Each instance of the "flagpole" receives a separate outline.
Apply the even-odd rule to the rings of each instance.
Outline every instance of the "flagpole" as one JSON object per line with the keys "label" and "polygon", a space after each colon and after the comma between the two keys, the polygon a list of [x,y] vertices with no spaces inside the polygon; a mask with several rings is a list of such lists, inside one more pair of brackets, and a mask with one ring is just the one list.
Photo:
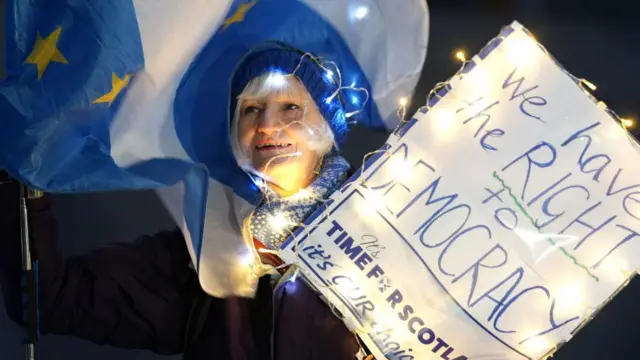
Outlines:
{"label": "flagpole", "polygon": [[39,191],[31,189],[21,184],[20,187],[20,219],[21,237],[22,259],[23,281],[23,318],[27,326],[27,333],[24,341],[25,357],[26,360],[35,360],[35,348],[39,335],[38,308],[38,297],[37,280],[38,276],[37,269],[37,263],[32,255],[31,247],[27,200],[42,197],[43,193]]}

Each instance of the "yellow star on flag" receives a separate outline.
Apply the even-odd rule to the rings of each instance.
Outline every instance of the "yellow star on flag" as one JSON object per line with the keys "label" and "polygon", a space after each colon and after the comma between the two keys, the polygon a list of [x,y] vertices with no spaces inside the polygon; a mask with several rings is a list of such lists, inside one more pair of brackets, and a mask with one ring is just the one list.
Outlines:
{"label": "yellow star on flag", "polygon": [[117,97],[122,90],[127,86],[130,80],[131,76],[132,75],[126,74],[121,80],[117,74],[112,72],[112,87],[111,91],[91,102],[94,104],[102,103],[106,103],[110,106]]}
{"label": "yellow star on flag", "polygon": [[57,27],[50,35],[43,39],[38,31],[35,45],[31,53],[25,61],[25,64],[31,64],[36,65],[38,73],[38,81],[42,78],[43,74],[51,62],[55,62],[63,64],[68,64],[68,62],[57,47],[58,42],[62,27]]}
{"label": "yellow star on flag", "polygon": [[222,31],[226,30],[230,26],[235,23],[239,23],[245,20],[246,13],[257,3],[257,0],[254,0],[248,3],[240,5],[236,11],[229,17],[223,22],[223,26]]}

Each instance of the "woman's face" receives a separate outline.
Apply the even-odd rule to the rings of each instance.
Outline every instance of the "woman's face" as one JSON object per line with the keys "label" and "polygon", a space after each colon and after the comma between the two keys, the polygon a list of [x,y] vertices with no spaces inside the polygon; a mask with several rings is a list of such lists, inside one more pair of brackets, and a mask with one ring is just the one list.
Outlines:
{"label": "woman's face", "polygon": [[314,144],[319,136],[325,136],[326,124],[315,103],[310,97],[304,86],[296,79],[291,77],[286,79],[277,79],[285,84],[286,88],[271,92],[264,96],[257,97],[241,95],[239,100],[238,129],[238,139],[240,147],[249,158],[252,167],[264,175],[267,182],[275,186],[275,190],[285,195],[294,193],[308,185],[313,179],[322,154]]}

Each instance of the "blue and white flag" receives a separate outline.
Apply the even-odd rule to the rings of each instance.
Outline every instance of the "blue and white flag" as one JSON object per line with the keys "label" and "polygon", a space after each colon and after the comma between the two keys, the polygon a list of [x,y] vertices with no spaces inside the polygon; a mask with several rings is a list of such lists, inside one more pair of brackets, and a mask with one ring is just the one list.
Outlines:
{"label": "blue and white flag", "polygon": [[[426,55],[428,36],[428,12],[425,0],[189,0],[58,0],[8,0],[4,3],[4,46],[0,52],[0,114],[0,167],[30,186],[49,192],[80,192],[131,189],[157,189],[167,208],[181,227],[203,288],[213,296],[252,296],[258,276],[252,267],[251,246],[240,236],[244,220],[258,199],[258,189],[237,165],[229,146],[229,79],[237,63],[252,47],[268,40],[278,40],[336,63],[344,82],[368,89],[371,96],[356,121],[372,127],[392,130],[397,124],[398,99],[413,92]],[[354,96],[350,101],[356,107],[365,100]]]}

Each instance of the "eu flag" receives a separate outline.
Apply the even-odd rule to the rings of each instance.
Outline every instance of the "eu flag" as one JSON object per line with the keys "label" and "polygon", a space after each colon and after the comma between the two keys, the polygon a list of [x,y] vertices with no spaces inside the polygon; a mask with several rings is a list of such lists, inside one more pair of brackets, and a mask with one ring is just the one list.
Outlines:
{"label": "eu flag", "polygon": [[25,1],[16,0],[6,2],[4,30],[5,77],[0,83],[0,112],[2,119],[0,138],[0,166],[19,179],[38,188],[54,191],[99,190],[111,188],[135,188],[153,186],[153,181],[134,178],[118,167],[110,156],[109,123],[115,113],[128,85],[145,64],[133,3],[129,1],[49,1],[45,0]]}
{"label": "eu flag", "polygon": [[[250,275],[242,266],[243,242],[230,218],[239,222],[252,209],[259,195],[256,187],[235,162],[228,143],[229,80],[237,62],[254,47],[266,41],[278,40],[336,63],[346,84],[366,88],[371,96],[356,121],[365,125],[391,130],[399,120],[396,116],[398,98],[409,95],[418,79],[426,53],[428,34],[428,14],[425,0],[119,0],[0,0],[3,47],[0,52],[0,146],[0,167],[25,184],[49,192],[80,192],[131,189],[157,189],[164,203],[182,229],[204,289],[212,295],[248,295],[252,290]],[[356,108],[364,100],[353,94],[345,94]]]}

